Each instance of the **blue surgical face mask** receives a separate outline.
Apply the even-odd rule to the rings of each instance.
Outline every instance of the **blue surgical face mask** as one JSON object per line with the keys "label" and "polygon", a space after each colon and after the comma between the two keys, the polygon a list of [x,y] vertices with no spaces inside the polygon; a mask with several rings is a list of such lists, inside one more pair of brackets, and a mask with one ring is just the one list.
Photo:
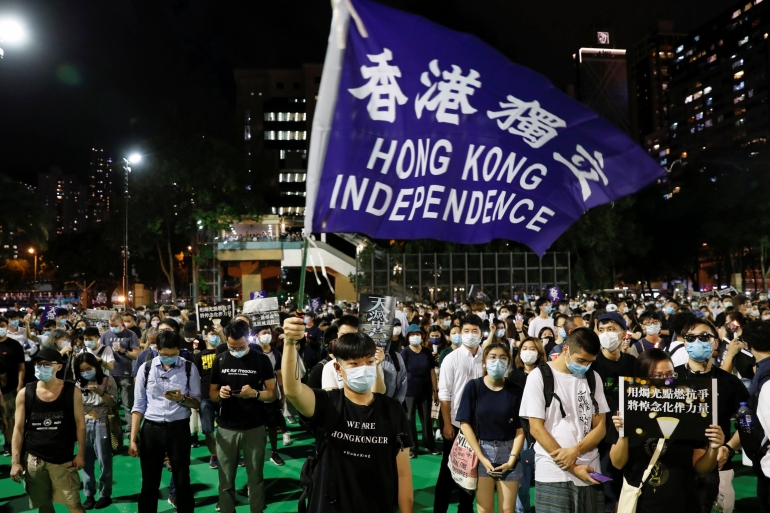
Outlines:
{"label": "blue surgical face mask", "polygon": [[711,342],[702,342],[697,340],[691,343],[687,342],[685,344],[685,349],[692,360],[701,363],[706,361],[713,355],[713,347]]}
{"label": "blue surgical face mask", "polygon": [[181,325],[182,321],[181,317],[173,317],[173,318],[179,325],[180,323]]}
{"label": "blue surgical face mask", "polygon": [[563,328],[559,328],[558,330],[559,336],[562,340],[566,339],[567,335],[566,330]]}
{"label": "blue surgical face mask", "polygon": [[171,366],[172,365],[176,364],[177,361],[179,357],[180,356],[177,355],[173,356],[159,356],[160,360],[162,364]]}
{"label": "blue surgical face mask", "polygon": [[572,361],[569,348],[568,346],[567,351],[567,355],[570,360],[567,366],[571,373],[575,375],[582,375],[586,373],[590,368],[590,364],[586,366],[577,363]]}
{"label": "blue surgical face mask", "polygon": [[486,368],[487,372],[492,378],[497,379],[502,378],[507,370],[508,366],[507,362],[503,360],[497,359],[486,359]]}
{"label": "blue surgical face mask", "polygon": [[120,326],[111,326],[110,329],[113,333],[117,334],[121,332],[124,329]]}
{"label": "blue surgical face mask", "polygon": [[7,333],[7,328],[0,328],[0,338],[6,337]]}
{"label": "blue surgical face mask", "polygon": [[61,342],[60,343],[60,348],[63,349],[72,345],[71,344],[69,341],[63,341]]}
{"label": "blue surgical face mask", "polygon": [[50,381],[54,375],[54,371],[53,366],[49,366],[45,367],[41,366],[35,366],[35,376],[39,381],[46,382]]}
{"label": "blue surgical face mask", "polygon": [[429,340],[432,345],[437,345],[441,343],[441,337],[431,337]]}
{"label": "blue surgical face mask", "polygon": [[87,340],[83,342],[88,349],[92,349],[95,347],[96,343],[96,341],[92,340]]}
{"label": "blue surgical face mask", "polygon": [[81,376],[85,379],[89,381],[93,380],[96,376],[96,370],[91,370],[87,371],[83,371],[81,372]]}
{"label": "blue surgical face mask", "polygon": [[57,323],[60,325],[65,325],[66,323],[66,318],[59,318],[58,320],[57,318]]}
{"label": "blue surgical face mask", "polygon": [[376,378],[377,372],[376,366],[370,365],[366,365],[358,367],[346,369],[347,379],[345,382],[352,391],[361,394],[368,392],[373,385]]}
{"label": "blue surgical face mask", "polygon": [[457,345],[463,344],[462,343],[462,338],[461,334],[457,333],[458,334],[454,334],[450,337],[452,344]]}
{"label": "blue surgical face mask", "polygon": [[217,335],[213,335],[209,337],[209,344],[213,346],[217,346],[219,345],[221,341],[219,336]]}
{"label": "blue surgical face mask", "polygon": [[445,329],[450,327],[451,323],[451,320],[447,320],[442,322],[442,325]]}
{"label": "blue surgical face mask", "polygon": [[675,310],[673,307],[667,306],[664,310],[665,313],[670,316],[671,314],[672,316],[675,312]]}
{"label": "blue surgical face mask", "polygon": [[546,310],[546,314],[549,315],[553,312],[553,306],[549,306],[544,310]]}
{"label": "blue surgical face mask", "polygon": [[230,354],[236,358],[240,359],[241,358],[246,354],[247,348],[246,348],[239,350],[235,350],[231,349],[229,350]]}
{"label": "blue surgical face mask", "polygon": [[12,328],[16,328],[19,326],[20,322],[17,320],[12,320],[11,322],[10,320],[10,325]]}

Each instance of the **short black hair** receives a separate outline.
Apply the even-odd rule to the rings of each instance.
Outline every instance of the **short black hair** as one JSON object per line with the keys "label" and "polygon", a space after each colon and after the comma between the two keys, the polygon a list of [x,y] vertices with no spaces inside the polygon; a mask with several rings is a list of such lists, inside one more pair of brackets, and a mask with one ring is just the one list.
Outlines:
{"label": "short black hair", "polygon": [[181,349],[182,343],[181,336],[177,332],[168,330],[164,330],[159,332],[156,340],[156,345],[158,350],[165,348],[170,349]]}
{"label": "short black hair", "polygon": [[338,336],[338,326],[331,326],[326,329],[323,335],[323,344],[325,348],[329,351],[333,342]]}
{"label": "short black hair", "polygon": [[175,322],[177,321],[170,317],[166,317],[161,321],[159,323],[159,327],[162,325],[166,325],[172,328],[173,331],[178,332],[179,330],[179,323]]}
{"label": "short black hair", "polygon": [[466,325],[472,325],[477,327],[483,331],[483,322],[480,317],[474,314],[470,314],[461,319],[461,329]]}
{"label": "short black hair", "polygon": [[5,317],[9,319],[13,319],[16,318],[21,317],[20,313],[18,311],[14,310],[9,310],[5,312]]}
{"label": "short black hair", "polygon": [[[55,327],[57,323],[53,320],[48,320],[43,322],[43,328],[51,327]],[[0,318],[3,319],[5,318]],[[7,318],[6,321],[7,323]]]}
{"label": "short black hair", "polygon": [[656,348],[652,348],[643,352],[636,360],[634,369],[635,377],[640,378],[650,378],[658,363],[666,360],[671,361],[670,355],[661,349]]}
{"label": "short black hair", "polygon": [[660,316],[657,312],[649,310],[647,310],[639,316],[639,323],[642,324],[645,320],[650,319],[656,320],[660,322],[661,321],[661,317]]}
{"label": "short black hair", "polygon": [[680,312],[672,315],[669,320],[669,329],[677,334],[683,334],[684,327],[690,324],[698,318],[691,312]]}
{"label": "short black hair", "polygon": [[[4,317],[5,316],[0,316],[0,323],[1,323],[5,322],[3,323],[7,324],[9,323],[8,318]],[[54,323],[55,325],[55,322]]]}
{"label": "short black hair", "polygon": [[100,334],[98,328],[92,327],[88,327],[83,330],[83,336],[86,337],[94,337],[99,338]]}
{"label": "short black hair", "polygon": [[371,357],[375,355],[376,349],[376,345],[371,337],[361,332],[356,332],[343,335],[337,339],[334,345],[334,356],[336,360],[345,361],[355,359]]}
{"label": "short black hair", "polygon": [[742,328],[741,339],[748,344],[749,348],[753,349],[760,352],[770,352],[770,322],[758,320],[749,323]]}
{"label": "short black hair", "polygon": [[167,315],[174,317],[175,316],[179,316],[182,314],[181,313],[180,309],[176,308],[173,308],[168,310]]}
{"label": "short black hair", "polygon": [[543,296],[538,299],[535,303],[535,309],[538,310],[543,305],[547,303],[549,303],[552,301],[547,297]]}
{"label": "short black hair", "polygon": [[250,328],[248,324],[244,321],[240,321],[232,322],[225,328],[224,332],[226,337],[233,340],[238,340],[242,338],[248,338],[250,332]]}
{"label": "short black hair", "polygon": [[359,319],[352,315],[344,315],[338,319],[337,326],[347,325],[358,330],[359,323]]}
{"label": "short black hair", "polygon": [[581,327],[573,330],[567,337],[565,342],[570,349],[571,352],[574,351],[582,350],[594,356],[598,355],[601,350],[601,347],[598,335],[591,328]]}

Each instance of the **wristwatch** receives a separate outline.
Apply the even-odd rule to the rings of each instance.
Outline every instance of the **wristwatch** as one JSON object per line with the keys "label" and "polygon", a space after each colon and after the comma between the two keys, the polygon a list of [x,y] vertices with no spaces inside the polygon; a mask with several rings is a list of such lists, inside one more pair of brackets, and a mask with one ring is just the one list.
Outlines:
{"label": "wristwatch", "polygon": [[260,396],[261,392],[262,391],[257,390],[257,395],[255,397],[256,400],[258,400]]}
{"label": "wristwatch", "polygon": [[729,455],[728,459],[730,460],[735,456],[736,452],[737,451],[727,444],[724,444],[724,447],[726,447],[729,453]]}

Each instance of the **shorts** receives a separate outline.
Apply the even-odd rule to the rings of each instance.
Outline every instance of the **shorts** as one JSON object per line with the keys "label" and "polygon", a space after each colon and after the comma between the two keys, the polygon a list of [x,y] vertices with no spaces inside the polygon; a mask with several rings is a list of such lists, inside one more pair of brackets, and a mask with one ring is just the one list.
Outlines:
{"label": "shorts", "polygon": [[10,419],[14,418],[15,414],[17,392],[13,391],[2,395],[5,403],[5,418]]}
{"label": "shorts", "polygon": [[535,481],[535,507],[537,511],[546,511],[550,513],[603,513],[605,509],[605,497],[601,485],[577,486],[572,481],[564,482],[539,482]]}
{"label": "shorts", "polygon": [[48,463],[27,453],[26,475],[24,481],[25,490],[29,496],[30,508],[35,509],[54,503],[64,504],[69,507],[81,505],[80,492],[80,481],[79,472],[66,470],[72,463],[58,464]]}
{"label": "shorts", "polygon": [[[483,455],[491,461],[494,467],[498,467],[508,462],[512,451],[513,441],[488,441],[480,440],[479,442]],[[495,480],[506,482],[520,481],[523,476],[523,466],[517,458],[515,467],[501,478]],[[490,477],[485,467],[479,462],[478,471],[478,477]]]}
{"label": "shorts", "polygon": [[286,421],[283,415],[282,407],[280,401],[277,400],[269,403],[265,403],[266,420],[265,425],[269,428],[276,428],[282,431],[286,431]]}
{"label": "shorts", "polygon": [[200,418],[201,430],[204,435],[209,435],[214,433],[215,425],[215,420],[218,410],[218,405],[207,399],[200,400]]}

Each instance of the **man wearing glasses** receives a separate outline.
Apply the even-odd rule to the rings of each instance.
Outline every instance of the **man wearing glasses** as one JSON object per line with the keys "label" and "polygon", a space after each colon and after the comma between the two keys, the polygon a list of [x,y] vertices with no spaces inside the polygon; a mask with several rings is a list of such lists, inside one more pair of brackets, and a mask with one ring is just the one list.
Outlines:
{"label": "man wearing glasses", "polygon": [[[740,407],[740,403],[749,401],[751,395],[738,377],[713,365],[712,355],[719,342],[717,328],[707,319],[697,319],[683,328],[685,348],[689,357],[687,364],[675,368],[675,377],[686,378],[707,378],[716,379],[718,397],[717,420],[724,433],[730,434],[732,420]],[[735,495],[732,483],[734,472],[731,460],[735,454],[741,447],[737,430],[733,437],[718,451],[718,476],[712,475],[698,479],[698,488],[702,508],[707,503],[709,509],[720,493],[724,495],[724,513],[733,512]]]}
{"label": "man wearing glasses", "polygon": [[[56,375],[63,365],[63,356],[53,348],[42,348],[33,359],[37,382],[28,384],[16,397],[16,415],[12,443],[12,458],[11,479],[17,483],[24,479],[31,507],[47,513],[54,511],[53,503],[64,504],[70,512],[84,512],[80,497],[80,481],[78,472],[84,465],[84,457],[86,433],[85,417],[80,389],[74,383],[61,380]],[[26,444],[26,453],[22,454],[22,444]],[[75,441],[79,442],[78,449],[75,455]]]}
{"label": "man wearing glasses", "polygon": [[649,349],[656,348],[662,348],[662,339],[660,335],[662,324],[660,316],[657,312],[653,312],[648,310],[640,316],[639,321],[645,333],[645,337],[633,344],[629,350],[629,354],[637,358],[643,352]]}

